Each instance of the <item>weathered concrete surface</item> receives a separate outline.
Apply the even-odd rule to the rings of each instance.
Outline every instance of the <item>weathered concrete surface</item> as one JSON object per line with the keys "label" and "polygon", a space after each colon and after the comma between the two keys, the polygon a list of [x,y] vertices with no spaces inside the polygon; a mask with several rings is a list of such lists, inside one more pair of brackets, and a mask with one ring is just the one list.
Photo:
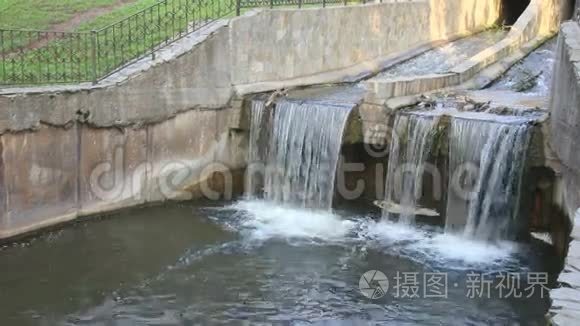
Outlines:
{"label": "weathered concrete surface", "polygon": [[554,325],[567,326],[577,325],[580,318],[580,226],[580,210],[575,212],[574,221],[574,227],[572,231],[572,240],[569,247],[568,254],[565,267],[557,280],[563,286],[550,291],[550,296],[552,303],[549,314],[551,320]]}
{"label": "weathered concrete surface", "polygon": [[78,165],[77,127],[68,129],[43,127],[34,133],[4,134],[0,139],[2,146],[2,172],[4,176],[2,187],[5,191],[5,210],[2,216],[4,229],[0,231],[8,234],[21,232],[31,225],[45,225],[47,216],[56,217],[60,222],[75,218],[78,199],[77,189]]}
{"label": "weathered concrete surface", "polygon": [[572,21],[562,24],[558,41],[557,57],[550,105],[552,111],[551,126],[551,144],[562,165],[561,205],[572,225],[571,239],[564,269],[559,279],[563,286],[553,290],[549,293],[553,301],[550,314],[552,323],[556,325],[577,325],[580,318],[580,179],[580,142],[578,142],[580,134],[580,27],[577,22]]}
{"label": "weathered concrete surface", "polygon": [[555,69],[555,76],[551,101],[552,115],[552,135],[554,148],[562,163],[575,172],[580,175],[580,143],[577,141],[580,137],[580,111],[579,107],[580,103],[580,26],[574,22],[563,23],[558,42],[557,62]]}
{"label": "weathered concrete surface", "polygon": [[[171,119],[138,127],[95,128],[85,124],[74,124],[69,128],[43,126],[33,132],[6,133],[0,136],[1,153],[0,158],[0,197],[2,201],[0,220],[0,240],[86,215],[105,212],[125,207],[171,199],[189,199],[203,196],[213,198],[239,191],[241,182],[236,177],[236,172],[245,166],[245,135],[231,131],[239,125],[239,109],[190,110]],[[224,186],[224,180],[230,180],[228,185]]]}
{"label": "weathered concrete surface", "polygon": [[123,207],[141,204],[145,202],[147,179],[147,165],[148,159],[147,152],[148,132],[147,128],[127,128],[123,129],[103,128],[91,128],[82,124],[79,133],[80,164],[79,185],[79,215],[86,215],[114,209],[116,207]]}
{"label": "weathered concrete surface", "polygon": [[[306,9],[287,9],[263,11],[249,19],[236,19],[232,21],[231,28],[232,51],[235,55],[232,66],[232,84],[237,85],[261,83],[269,81],[277,81],[312,75],[319,72],[330,71],[347,68],[358,63],[386,56],[415,47],[430,41],[445,39],[460,33],[468,34],[494,23],[499,17],[499,1],[465,0],[431,0],[429,1],[387,1],[380,4],[371,4],[360,6]],[[352,22],[356,22],[356,28],[352,28]],[[256,26],[268,26],[268,28],[256,28]]]}

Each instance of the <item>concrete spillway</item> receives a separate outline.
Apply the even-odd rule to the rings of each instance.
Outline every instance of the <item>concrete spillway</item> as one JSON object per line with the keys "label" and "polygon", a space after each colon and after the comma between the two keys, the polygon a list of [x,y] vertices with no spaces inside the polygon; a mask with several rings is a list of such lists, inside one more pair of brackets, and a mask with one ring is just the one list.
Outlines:
{"label": "concrete spillway", "polygon": [[546,96],[550,94],[555,57],[557,38],[556,36],[532,52],[525,58],[509,69],[501,78],[491,85],[488,89],[492,91],[510,91],[533,95]]}
{"label": "concrete spillway", "polygon": [[457,40],[428,51],[397,66],[391,68],[383,72],[376,77],[381,78],[391,78],[403,76],[418,76],[422,75],[448,72],[455,66],[461,63],[502,39],[506,35],[506,31],[500,30],[490,30],[468,37]]}
{"label": "concrete spillway", "polygon": [[552,87],[553,72],[556,59],[556,51],[557,39],[556,37],[549,40],[539,47],[530,53],[504,73],[501,77],[486,88],[481,90],[471,91],[468,93],[471,98],[479,102],[491,102],[491,106],[501,106],[529,108],[539,107],[548,109],[548,100]]}

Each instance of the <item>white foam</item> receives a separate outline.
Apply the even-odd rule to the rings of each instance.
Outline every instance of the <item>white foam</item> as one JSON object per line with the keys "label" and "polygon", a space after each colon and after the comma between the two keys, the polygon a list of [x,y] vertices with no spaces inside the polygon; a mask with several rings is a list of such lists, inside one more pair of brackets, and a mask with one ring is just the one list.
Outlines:
{"label": "white foam", "polygon": [[240,227],[246,230],[251,237],[256,240],[266,240],[272,238],[277,238],[290,239],[294,238],[332,240],[340,240],[345,238],[354,228],[356,224],[352,221],[342,219],[338,216],[330,212],[291,208],[265,201],[249,200],[251,201],[241,201],[230,207],[238,211],[240,221]]}
{"label": "white foam", "polygon": [[407,256],[411,259],[429,263],[434,263],[442,267],[457,269],[500,265],[512,262],[517,249],[517,244],[506,241],[492,243],[470,239],[463,236],[440,233],[422,228],[385,221],[378,222],[368,221],[362,225],[360,235],[364,239],[374,241],[386,252],[391,252]]}
{"label": "white foam", "polygon": [[492,265],[501,264],[510,260],[518,247],[515,243],[505,241],[503,242],[491,243],[470,239],[460,235],[444,234],[439,234],[414,244],[413,249],[424,253],[432,258],[436,258],[440,261],[446,261],[452,264],[458,263],[468,265]]}
{"label": "white foam", "polygon": [[460,235],[444,234],[430,228],[401,224],[383,220],[378,222],[368,218],[360,217],[345,219],[331,212],[292,208],[263,200],[244,200],[225,208],[235,211],[236,220],[234,229],[253,241],[263,241],[271,239],[282,239],[294,244],[296,240],[311,240],[340,243],[359,243],[366,247],[373,248],[382,252],[405,256],[414,261],[451,269],[462,269],[496,267],[513,263],[518,249],[517,243],[504,241],[492,243],[474,240]]}
{"label": "white foam", "polygon": [[426,232],[410,225],[399,223],[395,223],[387,221],[373,222],[375,221],[369,221],[363,224],[361,232],[363,237],[380,242],[382,244],[392,244],[410,241],[415,242],[425,239],[427,236]]}

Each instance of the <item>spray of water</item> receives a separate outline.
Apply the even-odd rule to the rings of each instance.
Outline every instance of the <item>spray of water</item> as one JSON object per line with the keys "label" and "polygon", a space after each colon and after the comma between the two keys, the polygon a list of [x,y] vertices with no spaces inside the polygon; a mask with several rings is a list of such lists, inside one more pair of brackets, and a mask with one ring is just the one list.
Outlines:
{"label": "spray of water", "polygon": [[233,211],[236,218],[235,228],[248,242],[265,244],[268,240],[285,241],[292,245],[331,244],[351,247],[355,251],[377,250],[387,254],[402,256],[421,263],[439,268],[454,269],[462,269],[500,267],[514,262],[514,255],[518,250],[518,246],[510,241],[490,243],[467,238],[461,235],[444,234],[440,228],[417,227],[383,220],[378,221],[365,216],[341,216],[324,211],[315,211],[281,206],[271,202],[260,200],[251,200],[238,202],[225,209]]}

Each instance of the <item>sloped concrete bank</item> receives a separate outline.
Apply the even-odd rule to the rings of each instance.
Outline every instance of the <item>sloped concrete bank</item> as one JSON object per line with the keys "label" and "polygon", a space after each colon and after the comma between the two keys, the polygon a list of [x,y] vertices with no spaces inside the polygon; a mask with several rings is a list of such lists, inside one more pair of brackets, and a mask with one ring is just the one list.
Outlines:
{"label": "sloped concrete bank", "polygon": [[[231,181],[244,169],[247,140],[240,128],[241,107],[235,94],[270,90],[291,85],[337,82],[377,70],[384,64],[459,34],[467,35],[491,25],[499,18],[499,0],[415,0],[332,8],[253,11],[242,17],[215,22],[157,53],[155,59],[145,58],[111,76],[97,85],[90,84],[0,89],[0,239],[5,239],[82,216],[130,206],[176,198],[223,195],[227,182],[240,186],[240,182]],[[214,173],[212,169],[230,171]]]}
{"label": "sloped concrete bank", "polygon": [[562,286],[551,291],[550,296],[553,302],[550,311],[550,317],[553,325],[577,325],[580,318],[580,209],[580,154],[580,144],[578,140],[580,136],[580,78],[580,26],[575,20],[562,24],[558,41],[557,59],[554,75],[554,81],[550,106],[552,110],[551,125],[551,144],[562,165],[560,171],[563,182],[561,194],[561,207],[565,214],[570,218],[569,222],[572,228],[565,267],[558,280]]}

